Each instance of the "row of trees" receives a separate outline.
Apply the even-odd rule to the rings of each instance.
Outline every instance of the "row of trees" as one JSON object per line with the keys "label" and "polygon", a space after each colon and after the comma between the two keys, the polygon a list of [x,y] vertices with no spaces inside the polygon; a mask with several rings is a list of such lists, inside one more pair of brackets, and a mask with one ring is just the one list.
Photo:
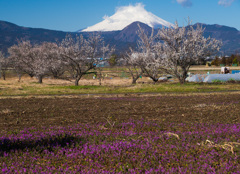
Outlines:
{"label": "row of trees", "polygon": [[216,56],[215,59],[210,63],[213,65],[220,66],[218,65],[222,64],[230,66],[233,64],[235,64],[239,65],[240,59],[240,55],[235,54],[237,55],[232,54],[230,57],[226,57],[224,56],[221,58],[220,58]]}
{"label": "row of trees", "polygon": [[110,56],[114,50],[114,49],[105,44],[103,40],[99,34],[92,34],[86,39],[81,35],[73,38],[69,35],[59,43],[53,43],[45,42],[41,44],[33,44],[29,41],[19,41],[17,45],[10,47],[8,51],[10,56],[6,59],[2,57],[4,57],[1,53],[1,60],[2,71],[4,66],[14,68],[20,77],[22,72],[27,74],[32,77],[37,77],[39,82],[42,83],[42,78],[48,75],[51,75],[56,78],[61,77],[65,71],[69,72],[75,80],[75,85],[78,86],[80,78],[90,70],[96,67],[100,60],[99,58],[106,58]]}
{"label": "row of trees", "polygon": [[[174,27],[160,29],[157,34],[154,34],[154,28],[150,35],[139,26],[138,34],[139,38],[138,44],[136,49],[130,48],[130,51],[123,56],[125,64],[128,68],[133,80],[132,83],[136,83],[139,77],[144,74],[156,82],[158,81],[160,73],[170,74],[178,78],[180,84],[184,83],[191,65],[196,63],[219,50],[221,43],[217,40],[203,37],[204,29],[200,26],[195,27],[191,25],[190,19],[188,22],[188,26],[179,27],[177,21]],[[81,35],[73,38],[69,35],[59,43],[51,43],[33,44],[28,41],[19,41],[17,45],[10,47],[8,51],[9,55],[8,59],[0,58],[2,68],[10,65],[17,71],[19,75],[23,72],[29,74],[31,77],[36,76],[41,84],[43,77],[50,74],[57,78],[61,76],[67,70],[75,80],[76,87],[83,75],[94,68],[101,60],[96,58],[109,58],[112,54],[114,49],[105,44],[103,40],[99,34],[92,34],[86,39]],[[115,63],[115,58],[112,56],[111,62]]]}
{"label": "row of trees", "polygon": [[199,25],[196,27],[192,26],[190,20],[188,20],[188,26],[179,27],[177,21],[174,27],[160,29],[156,35],[154,35],[154,31],[153,29],[151,35],[149,35],[139,26],[138,34],[140,39],[138,43],[138,47],[136,50],[130,49],[129,53],[124,56],[125,61],[133,80],[132,83],[136,83],[137,79],[144,73],[149,77],[155,82],[157,82],[159,78],[159,73],[163,73],[170,74],[178,78],[179,82],[182,84],[184,83],[188,72],[191,65],[195,64],[204,59],[208,56],[215,53],[219,51],[221,44],[221,42],[215,39],[207,38],[203,36],[204,29]]}
{"label": "row of trees", "polygon": [[4,55],[3,55],[1,51],[0,52],[0,79],[2,75],[3,76],[4,81],[6,77],[6,73],[8,66],[8,61]]}

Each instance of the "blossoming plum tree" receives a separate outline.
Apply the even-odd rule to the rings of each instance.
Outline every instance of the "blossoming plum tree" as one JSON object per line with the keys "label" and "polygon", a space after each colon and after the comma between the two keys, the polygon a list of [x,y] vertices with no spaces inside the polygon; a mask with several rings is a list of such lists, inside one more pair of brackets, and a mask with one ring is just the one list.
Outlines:
{"label": "blossoming plum tree", "polygon": [[140,37],[138,47],[140,48],[139,51],[143,55],[144,59],[143,60],[144,64],[143,68],[145,73],[155,82],[157,82],[159,77],[159,72],[164,72],[173,75],[178,79],[181,84],[185,83],[185,80],[190,67],[195,63],[197,63],[201,60],[208,56],[217,52],[221,46],[221,42],[215,39],[209,38],[211,37],[206,38],[203,36],[204,30],[200,25],[194,26],[192,24],[189,18],[187,26],[179,27],[177,21],[173,27],[164,27],[158,30],[158,32],[154,37],[154,30],[150,36],[139,26],[139,30],[138,35]]}
{"label": "blossoming plum tree", "polygon": [[24,73],[28,74],[31,77],[35,76],[34,75],[34,68],[33,63],[35,58],[33,56],[32,52],[33,46],[30,42],[30,41],[19,40],[18,42],[19,43],[12,46],[8,49],[9,55],[10,55],[9,58],[13,65],[13,68],[19,73],[23,72]]}
{"label": "blossoming plum tree", "polygon": [[134,51],[131,49],[130,48],[130,52],[125,54],[124,56],[123,54],[123,60],[124,64],[127,68],[129,72],[132,77],[132,84],[136,84],[136,82],[140,77],[141,75],[142,77],[143,71],[143,67],[142,69],[144,63],[142,54],[138,52]]}
{"label": "blossoming plum tree", "polygon": [[155,60],[158,58],[156,53],[154,49],[156,42],[156,37],[154,34],[154,29],[152,29],[151,35],[150,35],[142,29],[140,25],[137,26],[139,26],[138,37],[139,35],[138,48],[143,62],[141,63],[141,67],[143,71],[148,77],[154,81],[154,83],[158,81],[159,77],[160,69],[160,64]]}
{"label": "blossoming plum tree", "polygon": [[47,61],[48,65],[48,69],[49,73],[50,74],[55,78],[60,78],[64,73],[66,69],[66,68],[61,60],[60,56],[61,56],[59,47],[58,46],[56,43],[46,42],[44,42],[41,46],[43,53],[45,53],[46,58],[45,61]]}
{"label": "blossoming plum tree", "polygon": [[9,61],[4,55],[0,50],[0,79],[2,75],[3,79],[4,81],[6,78],[6,72],[10,62]]}
{"label": "blossoming plum tree", "polygon": [[33,44],[29,42],[31,41],[26,41],[20,40],[17,45],[13,45],[13,46],[9,48],[10,59],[13,64],[13,66],[17,72],[22,72],[26,73],[32,77],[34,76],[38,78],[38,82],[42,84],[42,81],[43,77],[50,74],[50,72],[56,71],[60,71],[61,67],[61,63],[56,59],[60,54],[59,55],[59,50],[57,44],[53,43],[49,43],[45,42],[41,44]]}
{"label": "blossoming plum tree", "polygon": [[185,83],[185,81],[188,72],[191,65],[208,56],[219,51],[220,45],[221,47],[221,42],[215,39],[209,38],[211,37],[206,38],[203,36],[204,30],[200,25],[195,26],[191,25],[191,22],[188,18],[188,26],[179,27],[178,23],[176,22],[174,27],[167,28],[163,28],[158,31],[157,37],[159,41],[155,44],[154,51],[158,57],[154,63],[159,64],[161,69],[167,73],[171,74],[177,77],[181,84]]}
{"label": "blossoming plum tree", "polygon": [[79,82],[79,81],[83,75],[87,73],[88,71],[95,68],[97,64],[101,61],[99,58],[103,56],[108,57],[112,53],[113,49],[109,48],[109,45],[103,47],[103,40],[99,34],[92,34],[87,38],[89,39],[86,39],[81,35],[74,38],[68,35],[60,44],[61,56],[62,60],[66,65],[71,67],[74,73],[75,82],[75,86],[78,86]]}
{"label": "blossoming plum tree", "polygon": [[155,59],[157,58],[157,55],[154,50],[154,47],[156,43],[156,37],[154,34],[154,28],[149,36],[149,33],[145,30],[138,24],[139,29],[137,33],[138,33],[139,39],[137,43],[137,48],[138,49],[134,50],[130,48],[130,53],[126,54],[124,57],[125,62],[128,68],[133,80],[132,83],[135,84],[138,78],[143,74],[147,76],[155,82],[157,82],[159,78],[160,68],[160,64],[157,64]]}

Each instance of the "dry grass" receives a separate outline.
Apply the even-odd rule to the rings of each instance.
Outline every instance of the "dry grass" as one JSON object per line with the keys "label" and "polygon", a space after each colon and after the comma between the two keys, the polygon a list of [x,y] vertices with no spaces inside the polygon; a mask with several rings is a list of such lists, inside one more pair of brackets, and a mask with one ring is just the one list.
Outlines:
{"label": "dry grass", "polygon": [[[18,78],[12,77],[14,78],[8,78],[5,80],[0,79],[0,86],[2,89],[7,88],[16,89],[20,89],[21,91],[21,87],[26,86],[37,87],[35,86],[39,87],[38,80],[35,78],[26,77],[22,77],[20,81],[19,82]],[[40,85],[43,87],[45,87],[51,85],[68,85],[72,84],[71,82],[62,80],[46,78],[44,79],[43,80],[43,84]]]}
{"label": "dry grass", "polygon": [[[138,85],[131,85],[132,79],[121,78],[107,79],[102,80],[102,86],[99,86],[99,79],[80,79],[78,87],[74,86],[74,81],[69,81],[57,79],[45,78],[43,79],[43,83],[39,84],[36,78],[31,78],[27,76],[23,76],[20,82],[17,78],[8,78],[4,81],[5,80],[0,79],[0,96],[25,96],[48,95],[63,95],[86,94],[121,94],[142,93],[167,93],[170,95],[169,93],[187,93],[200,92],[235,91],[239,91],[240,87],[240,84],[206,84],[188,83],[181,85],[175,81],[153,84],[152,80],[148,78],[144,77],[138,80]],[[156,94],[153,95],[156,96]]]}
{"label": "dry grass", "polygon": [[168,132],[163,134],[166,135],[169,137],[174,136],[172,137],[176,137],[179,141],[180,140],[179,135],[178,135],[174,133]]}
{"label": "dry grass", "polygon": [[[4,80],[0,79],[0,86],[8,87],[13,88],[18,88],[25,85],[30,86],[37,86],[39,87],[38,81],[36,78],[32,78],[25,76],[23,77],[22,77],[20,81],[15,77],[11,78],[7,78],[7,80]],[[103,79],[102,81],[102,85],[105,86],[120,86],[131,85],[132,80],[131,79],[123,78],[116,78],[112,79]],[[70,81],[58,79],[48,78],[44,78],[42,83],[41,86],[58,85],[65,85],[69,86],[70,85],[74,85],[74,80]],[[84,78],[79,81],[79,85],[99,85],[99,80],[97,79],[84,79]],[[144,78],[138,80],[139,83],[149,83],[153,82],[148,78],[146,77],[142,77]]]}
{"label": "dry grass", "polygon": [[225,142],[222,144],[215,144],[213,141],[207,140],[204,142],[203,142],[197,144],[205,147],[209,147],[211,148],[213,147],[217,148],[221,148],[231,152],[234,154],[234,148],[238,147],[239,145],[240,147],[240,143],[236,142]]}
{"label": "dry grass", "polygon": [[[221,67],[219,66],[213,66],[207,67],[204,65],[194,65],[196,66],[191,66],[190,71],[193,70],[210,70],[208,71],[214,70],[218,70],[220,74],[221,70]],[[240,70],[240,66],[234,67],[230,66],[230,70]]]}
{"label": "dry grass", "polygon": [[4,110],[0,111],[0,114],[9,114],[15,112],[13,110],[7,109],[2,109]]}

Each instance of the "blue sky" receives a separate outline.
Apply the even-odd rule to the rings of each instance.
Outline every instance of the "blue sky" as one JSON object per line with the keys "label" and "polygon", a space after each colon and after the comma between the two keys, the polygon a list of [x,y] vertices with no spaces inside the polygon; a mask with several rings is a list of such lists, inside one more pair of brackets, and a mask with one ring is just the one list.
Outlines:
{"label": "blue sky", "polygon": [[105,15],[112,16],[115,12],[117,7],[124,6],[133,5],[137,3],[141,3],[145,5],[146,10],[169,22],[174,23],[177,19],[180,25],[183,23],[188,16],[192,19],[193,23],[199,22],[209,24],[219,24],[234,27],[240,30],[240,0],[140,0],[74,0],[0,0],[0,20],[11,22],[21,26],[38,28],[42,28],[66,31],[76,31],[95,24],[102,21]]}

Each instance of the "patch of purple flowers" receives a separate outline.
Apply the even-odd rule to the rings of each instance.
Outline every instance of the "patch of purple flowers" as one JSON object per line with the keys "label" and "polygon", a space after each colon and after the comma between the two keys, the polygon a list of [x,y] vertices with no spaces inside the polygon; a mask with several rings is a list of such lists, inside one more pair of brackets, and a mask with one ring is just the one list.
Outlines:
{"label": "patch of purple flowers", "polygon": [[33,128],[23,130],[16,134],[4,134],[0,135],[0,171],[3,173],[240,173],[240,147],[234,147],[234,153],[222,148],[203,146],[198,145],[208,139],[215,143],[232,142],[240,143],[240,124],[185,124],[137,121],[132,121],[121,123],[116,123],[113,128],[107,124],[79,124],[74,126],[43,128],[40,131]]}

